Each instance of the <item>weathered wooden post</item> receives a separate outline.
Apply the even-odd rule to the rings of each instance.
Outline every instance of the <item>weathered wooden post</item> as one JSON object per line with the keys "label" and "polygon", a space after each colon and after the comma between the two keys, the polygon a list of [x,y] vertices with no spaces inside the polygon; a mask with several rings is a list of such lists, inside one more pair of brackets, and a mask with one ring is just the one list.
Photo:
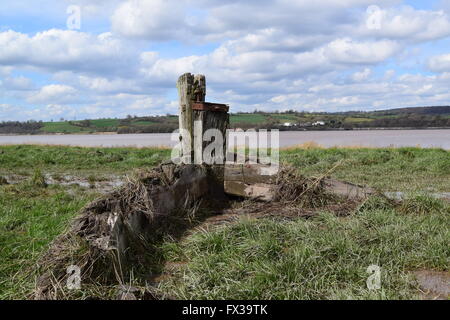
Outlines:
{"label": "weathered wooden post", "polygon": [[179,77],[177,82],[177,86],[179,98],[179,128],[180,132],[181,152],[181,157],[186,164],[191,158],[191,153],[193,149],[193,132],[192,109],[194,78],[190,73],[186,73]]}
{"label": "weathered wooden post", "polygon": [[203,153],[210,143],[210,141],[204,141],[204,137],[209,139],[204,133],[209,129],[215,129],[221,133],[223,141],[222,150],[214,149],[212,156],[213,163],[223,163],[226,152],[226,131],[229,125],[228,105],[222,104],[205,102],[206,90],[206,80],[204,75],[193,75],[188,72],[179,77],[177,84],[180,108],[179,113],[179,122],[181,145],[181,156],[184,163],[191,163],[194,161],[198,164],[204,164]]}
{"label": "weathered wooden post", "polygon": [[186,73],[179,77],[177,84],[180,106],[179,119],[181,146],[181,157],[184,163],[194,163],[199,165],[212,164],[208,169],[208,184],[209,194],[217,198],[225,193],[244,197],[257,198],[262,200],[271,201],[274,195],[273,187],[278,167],[256,163],[235,164],[231,163],[224,163],[227,152],[227,131],[229,124],[228,105],[216,103],[205,102],[206,90],[206,83],[205,76]]}

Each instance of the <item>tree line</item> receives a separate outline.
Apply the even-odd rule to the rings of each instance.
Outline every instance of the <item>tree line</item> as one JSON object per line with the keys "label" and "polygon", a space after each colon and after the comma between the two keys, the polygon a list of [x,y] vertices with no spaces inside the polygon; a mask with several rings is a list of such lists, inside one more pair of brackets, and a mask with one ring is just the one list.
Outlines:
{"label": "tree line", "polygon": [[4,122],[0,122],[0,133],[3,134],[35,134],[40,132],[40,130],[43,126],[43,122],[42,121],[36,122],[38,121],[29,121],[25,122],[13,121],[6,121],[8,122],[2,121]]}

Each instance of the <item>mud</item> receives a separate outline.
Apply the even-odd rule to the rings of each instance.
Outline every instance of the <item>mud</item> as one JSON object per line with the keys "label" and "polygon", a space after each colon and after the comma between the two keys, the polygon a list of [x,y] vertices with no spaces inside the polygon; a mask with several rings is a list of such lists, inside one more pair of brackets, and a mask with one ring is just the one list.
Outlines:
{"label": "mud", "polygon": [[[108,175],[100,178],[94,181],[88,177],[84,177],[72,175],[45,174],[44,177],[47,185],[77,186],[80,187],[94,189],[100,193],[106,194],[115,188],[119,187],[124,185],[125,181],[123,176],[115,175]],[[14,175],[5,175],[4,177],[5,181],[9,184],[17,184],[22,183],[26,181],[31,178],[29,176],[13,174]]]}
{"label": "mud", "polygon": [[45,177],[47,184],[52,185],[65,185],[69,186],[73,185],[77,185],[82,187],[95,189],[102,193],[106,193],[112,190],[117,187],[124,185],[124,177],[112,175],[106,177],[102,177],[101,179],[96,181],[92,181],[88,178],[75,176],[71,175],[65,175],[56,179],[55,179],[54,175],[47,174]]}
{"label": "mud", "polygon": [[[72,175],[63,175],[59,176],[54,174],[45,174],[45,180],[48,185],[79,186],[85,188],[94,189],[100,193],[105,194],[109,192],[115,188],[123,186],[125,182],[124,176],[116,175],[109,175],[102,177],[98,180],[94,181],[90,181],[89,177],[84,177]],[[377,193],[374,189],[369,187],[355,184],[349,182],[336,180],[337,179],[326,178],[324,181],[324,186],[327,192],[353,199],[360,199]],[[13,174],[9,175],[0,176],[0,185],[5,184],[16,184],[24,182],[29,179],[29,176]],[[383,192],[383,195],[389,199],[401,201],[407,197],[407,193],[399,191],[395,191],[391,192]],[[450,192],[426,193],[430,196],[450,203]]]}
{"label": "mud", "polygon": [[[383,194],[388,198],[394,200],[404,200],[406,197],[407,199],[407,193],[403,192],[384,192]],[[428,195],[437,199],[440,199],[447,202],[450,202],[450,192],[444,192],[440,193],[428,193]]]}
{"label": "mud", "polygon": [[5,185],[9,184],[8,180],[4,177],[0,176],[0,185]]}
{"label": "mud", "polygon": [[428,300],[445,300],[450,299],[450,271],[443,272],[424,270],[413,272],[420,290],[421,298]]}
{"label": "mud", "polygon": [[251,201],[243,202],[235,201],[237,202],[232,203],[230,208],[220,211],[204,220],[196,229],[203,229],[208,230],[217,226],[234,223],[243,217],[256,218],[254,219],[268,218],[280,220],[293,220],[299,218],[303,218],[307,219],[316,215],[320,212],[326,211],[331,212],[338,216],[347,216],[356,210],[361,203],[361,201],[357,200],[346,199],[342,202],[337,199],[334,202],[315,208],[302,207],[295,204],[289,204],[277,202],[268,203]]}

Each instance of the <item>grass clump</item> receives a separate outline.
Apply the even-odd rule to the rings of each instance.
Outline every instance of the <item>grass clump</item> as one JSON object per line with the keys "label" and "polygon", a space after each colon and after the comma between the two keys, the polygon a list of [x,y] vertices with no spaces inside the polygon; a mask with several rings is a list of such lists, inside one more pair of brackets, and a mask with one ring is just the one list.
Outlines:
{"label": "grass clump", "polygon": [[399,211],[404,214],[414,214],[423,215],[433,213],[445,213],[450,214],[450,210],[449,206],[442,201],[436,198],[426,194],[417,194],[408,197],[402,202],[399,208]]}
{"label": "grass clump", "polygon": [[80,188],[73,189],[66,186],[51,185],[46,188],[37,188],[27,182],[14,185],[0,186],[0,262],[0,299],[22,299],[28,296],[35,285],[34,278],[36,273],[35,264],[40,255],[47,249],[49,244],[53,239],[64,231],[77,212],[97,195]]}
{"label": "grass clump", "polygon": [[30,184],[33,186],[43,188],[47,187],[47,183],[46,182],[45,177],[40,169],[35,169],[35,170],[30,180]]}
{"label": "grass clump", "polygon": [[334,167],[330,175],[337,179],[349,181],[358,184],[366,184],[377,189],[388,191],[431,191],[435,192],[448,191],[450,183],[450,151],[439,149],[427,149],[406,147],[404,148],[289,148],[280,152],[281,159],[290,163],[299,169],[301,173],[307,176],[316,175],[321,175]]}
{"label": "grass clump", "polygon": [[[344,218],[337,217],[333,214],[326,212],[307,220],[282,221],[269,219],[242,219],[236,224],[217,228],[210,231],[199,231],[188,237],[180,245],[169,242],[162,246],[170,265],[183,262],[178,269],[167,271],[169,275],[159,285],[159,290],[169,296],[181,299],[406,299],[417,298],[417,289],[410,275],[411,270],[427,268],[438,270],[447,270],[449,257],[448,244],[449,232],[447,226],[449,215],[444,214],[436,207],[430,208],[428,215],[405,215],[382,203],[359,209],[358,214]],[[366,283],[368,277],[367,267],[373,264],[381,266],[382,290],[368,290]]]}
{"label": "grass clump", "polygon": [[370,210],[390,210],[395,208],[396,207],[396,203],[394,201],[387,198],[381,195],[375,195],[369,197],[362,202],[359,206],[357,211],[362,212]]}

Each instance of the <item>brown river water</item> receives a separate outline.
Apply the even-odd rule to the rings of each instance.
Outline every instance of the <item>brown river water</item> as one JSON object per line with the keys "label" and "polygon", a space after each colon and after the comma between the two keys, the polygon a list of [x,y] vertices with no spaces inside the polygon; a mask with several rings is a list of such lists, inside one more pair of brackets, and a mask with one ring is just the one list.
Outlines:
{"label": "brown river water", "polygon": [[[325,147],[340,146],[390,147],[417,146],[428,148],[436,147],[450,150],[450,129],[444,129],[440,130],[382,130],[338,131],[286,131],[280,132],[280,147],[288,147],[313,142]],[[38,144],[61,145],[107,147],[114,147],[131,146],[136,147],[159,146],[172,146],[177,142],[171,141],[171,134],[161,133],[153,134],[126,134],[120,135],[116,134],[70,135],[0,135],[0,145],[13,144]]]}

